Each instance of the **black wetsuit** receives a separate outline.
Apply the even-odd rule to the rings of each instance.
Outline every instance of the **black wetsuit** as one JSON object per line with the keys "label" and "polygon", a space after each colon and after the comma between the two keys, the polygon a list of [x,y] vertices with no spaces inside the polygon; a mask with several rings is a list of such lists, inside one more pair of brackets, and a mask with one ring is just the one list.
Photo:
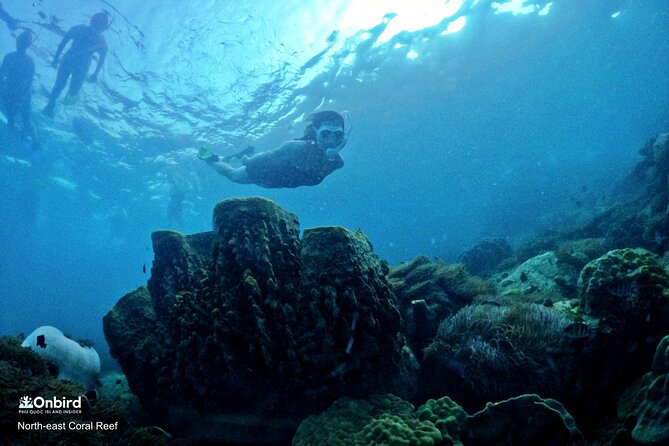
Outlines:
{"label": "black wetsuit", "polygon": [[104,37],[90,26],[78,25],[69,30],[61,42],[56,53],[55,60],[56,60],[69,40],[72,40],[71,48],[64,55],[58,67],[57,77],[44,113],[50,116],[52,115],[56,100],[64,89],[68,79],[71,76],[68,92],[69,96],[77,96],[86,78],[94,53],[98,53],[100,57],[96,71],[100,68],[106,56],[107,50],[107,45]]}
{"label": "black wetsuit", "polygon": [[320,184],[326,176],[345,165],[343,159],[338,155],[332,160],[327,157],[323,151],[317,148],[315,142],[310,141],[303,144],[296,145],[289,148],[283,147],[267,152],[260,153],[245,160],[246,172],[252,183],[267,188],[293,188],[301,186],[310,186]]}
{"label": "black wetsuit", "polygon": [[64,83],[69,75],[72,75],[68,92],[71,95],[77,95],[86,78],[92,59],[93,54],[105,52],[107,47],[104,37],[94,31],[91,27],[83,25],[74,26],[66,35],[72,39],[72,44],[70,48],[63,57],[59,67],[57,83],[61,82]]}
{"label": "black wetsuit", "polygon": [[28,126],[30,121],[32,84],[35,69],[33,60],[24,52],[13,52],[8,54],[4,57],[0,71],[0,96],[3,109],[7,117],[9,127],[13,127],[14,121],[17,114],[21,115],[24,126]]}

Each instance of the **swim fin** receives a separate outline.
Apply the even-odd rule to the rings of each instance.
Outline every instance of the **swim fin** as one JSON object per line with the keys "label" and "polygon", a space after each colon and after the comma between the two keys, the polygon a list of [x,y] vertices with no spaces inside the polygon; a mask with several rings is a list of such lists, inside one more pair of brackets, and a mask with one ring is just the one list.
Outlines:
{"label": "swim fin", "polygon": [[216,162],[220,160],[219,156],[208,150],[203,147],[199,150],[197,157],[198,155],[198,158],[206,162]]}

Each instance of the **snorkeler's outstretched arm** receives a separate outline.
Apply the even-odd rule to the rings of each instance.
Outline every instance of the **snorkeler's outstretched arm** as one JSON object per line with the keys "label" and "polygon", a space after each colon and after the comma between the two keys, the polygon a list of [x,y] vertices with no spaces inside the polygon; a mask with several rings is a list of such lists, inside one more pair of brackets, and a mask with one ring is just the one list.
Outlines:
{"label": "snorkeler's outstretched arm", "polygon": [[57,49],[52,62],[52,67],[57,68],[59,63],[60,57],[65,47],[70,40],[73,40],[78,30],[82,25],[77,25],[69,30],[65,35],[61,41]]}

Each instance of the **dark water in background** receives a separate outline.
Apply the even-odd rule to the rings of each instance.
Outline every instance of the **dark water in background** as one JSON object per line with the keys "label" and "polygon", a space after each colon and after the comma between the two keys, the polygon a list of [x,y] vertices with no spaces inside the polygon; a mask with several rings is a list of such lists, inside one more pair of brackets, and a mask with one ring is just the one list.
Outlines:
{"label": "dark water in background", "polygon": [[[441,36],[446,24],[398,34],[389,42],[371,46],[383,25],[370,29],[371,40],[357,33],[332,35],[336,22],[328,29],[326,2],[286,2],[284,11],[245,1],[223,12],[207,6],[187,11],[181,2],[151,8],[130,1],[86,2],[39,2],[30,7],[17,0],[2,3],[8,14],[39,35],[29,54],[36,60],[35,121],[43,146],[42,160],[34,162],[1,124],[0,181],[0,334],[28,333],[39,325],[54,325],[78,338],[92,338],[102,355],[106,354],[100,320],[119,297],[146,282],[152,258],[150,232],[166,227],[190,233],[209,230],[214,203],[229,197],[263,195],[299,215],[302,226],[338,225],[365,231],[380,256],[393,264],[423,254],[451,260],[483,236],[516,238],[542,228],[559,226],[590,213],[638,159],[637,150],[655,133],[669,131],[669,3],[663,1],[556,0],[546,15],[493,14],[489,2],[465,3],[460,11],[469,18],[462,32]],[[252,142],[261,151],[302,133],[299,115],[313,111],[324,100],[324,108],[350,111],[353,132],[342,154],[347,164],[317,187],[273,191],[232,184],[194,158],[194,147],[205,145],[225,154]],[[47,24],[54,14],[61,30],[82,22],[103,8],[116,18],[106,36],[111,50],[99,84],[86,84],[79,103],[69,107],[59,104],[54,121],[39,116],[56,73],[48,64],[61,37]],[[290,18],[305,15],[320,26],[317,41],[302,48],[292,47],[300,39],[281,40],[294,25]],[[17,31],[0,22],[2,54],[12,50]],[[184,198],[182,221],[168,220],[170,194]],[[350,2],[327,2],[328,6],[343,11]],[[406,57],[410,48],[420,55],[415,60]],[[301,33],[310,31],[299,21]],[[227,82],[218,79],[236,73]]]}

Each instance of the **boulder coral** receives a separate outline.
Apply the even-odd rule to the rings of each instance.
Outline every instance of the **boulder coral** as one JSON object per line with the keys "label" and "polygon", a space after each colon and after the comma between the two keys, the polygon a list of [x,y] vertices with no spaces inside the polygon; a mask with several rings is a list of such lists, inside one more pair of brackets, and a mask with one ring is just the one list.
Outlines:
{"label": "boulder coral", "polygon": [[91,347],[81,345],[77,342],[68,338],[57,328],[50,326],[43,326],[36,329],[23,340],[22,347],[29,348],[41,357],[55,365],[58,370],[58,377],[76,382],[86,387],[93,387],[100,372],[100,359],[98,353]]}
{"label": "boulder coral", "polygon": [[581,271],[578,281],[578,287],[581,304],[587,315],[599,319],[602,331],[618,331],[630,326],[640,336],[664,334],[665,324],[669,302],[669,276],[657,256],[641,248],[635,249],[626,248],[613,250],[590,262]]}
{"label": "boulder coral", "polygon": [[429,401],[414,412],[414,406],[392,394],[372,395],[368,400],[356,400],[346,397],[338,399],[324,413],[310,416],[302,422],[292,442],[292,446],[317,446],[326,445],[333,446],[344,445],[359,446],[376,445],[383,446],[406,445],[424,446],[441,445],[462,445],[458,436],[459,430],[467,415],[459,406],[447,397]]}
{"label": "boulder coral", "polygon": [[102,321],[112,356],[118,359],[130,385],[144,406],[158,414],[193,411],[207,414],[232,412],[297,419],[324,408],[342,394],[365,396],[371,392],[392,391],[409,396],[415,387],[417,363],[402,334],[402,320],[387,278],[388,268],[374,253],[365,235],[338,227],[308,228],[300,240],[298,217],[263,198],[228,199],[218,204],[213,213],[213,231],[191,235],[162,231],[152,234],[155,256],[148,288],[142,287],[121,298]]}

